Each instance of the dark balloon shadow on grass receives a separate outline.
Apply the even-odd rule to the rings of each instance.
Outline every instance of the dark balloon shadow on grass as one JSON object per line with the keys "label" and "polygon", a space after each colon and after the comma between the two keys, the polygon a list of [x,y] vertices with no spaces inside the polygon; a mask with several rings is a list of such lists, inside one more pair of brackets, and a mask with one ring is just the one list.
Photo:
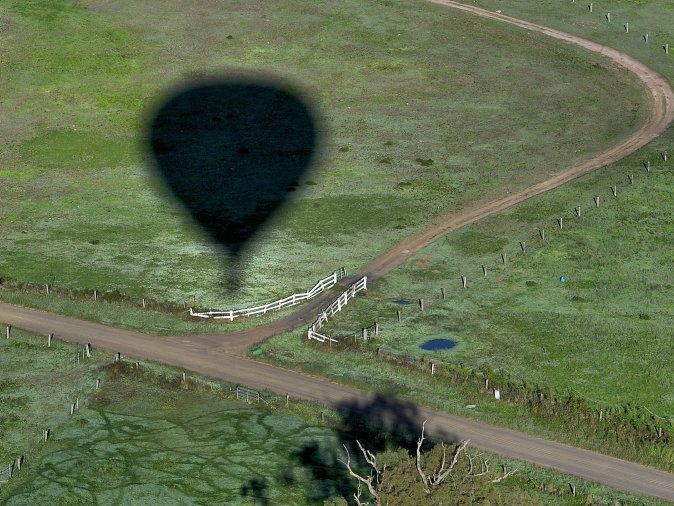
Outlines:
{"label": "dark balloon shadow on grass", "polygon": [[257,75],[231,75],[186,83],[167,94],[152,114],[149,123],[147,142],[160,189],[164,189],[166,196],[179,202],[187,213],[189,226],[199,225],[210,237],[213,243],[225,257],[228,267],[226,287],[235,291],[241,283],[241,272],[246,267],[244,255],[263,226],[293,194],[306,176],[310,167],[318,138],[318,126],[309,100],[294,86],[274,78]]}

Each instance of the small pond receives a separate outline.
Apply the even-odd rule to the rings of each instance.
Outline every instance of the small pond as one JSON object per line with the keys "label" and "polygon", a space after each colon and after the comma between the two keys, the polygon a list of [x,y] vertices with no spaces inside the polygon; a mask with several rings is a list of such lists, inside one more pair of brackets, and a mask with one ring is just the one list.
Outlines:
{"label": "small pond", "polygon": [[432,339],[420,345],[421,349],[429,351],[438,350],[445,350],[454,348],[456,346],[456,342],[452,340],[448,339]]}
{"label": "small pond", "polygon": [[410,300],[406,299],[394,299],[392,302],[396,304],[403,305],[408,305],[413,303]]}

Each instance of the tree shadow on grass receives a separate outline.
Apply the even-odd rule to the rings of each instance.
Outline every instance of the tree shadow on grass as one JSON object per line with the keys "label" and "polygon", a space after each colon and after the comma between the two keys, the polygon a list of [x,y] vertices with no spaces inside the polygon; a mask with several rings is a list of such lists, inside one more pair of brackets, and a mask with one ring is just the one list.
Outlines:
{"label": "tree shadow on grass", "polygon": [[[375,454],[390,449],[404,448],[410,451],[415,450],[423,421],[416,405],[410,402],[376,394],[365,400],[354,400],[341,403],[335,408],[340,415],[339,428],[335,431],[338,439],[338,445],[332,447],[318,441],[311,441],[291,455],[304,470],[310,484],[310,499],[314,501],[322,501],[336,496],[351,497],[356,490],[356,483],[340,460],[344,457],[343,445],[347,447],[354,460],[360,460],[360,452],[355,441],[360,441],[365,448]],[[450,441],[458,440],[455,435],[448,433],[436,433],[436,437]],[[354,467],[359,468],[358,464],[354,461]]]}
{"label": "tree shadow on grass", "polygon": [[240,495],[245,498],[251,498],[254,504],[266,506],[270,504],[269,495],[269,487],[265,477],[253,477],[240,488]]}

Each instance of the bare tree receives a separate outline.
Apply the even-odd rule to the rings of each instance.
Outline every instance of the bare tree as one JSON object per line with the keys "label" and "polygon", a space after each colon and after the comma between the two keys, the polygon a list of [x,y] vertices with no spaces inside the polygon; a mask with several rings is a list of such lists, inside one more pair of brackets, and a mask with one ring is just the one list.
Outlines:
{"label": "bare tree", "polygon": [[[439,467],[434,473],[428,474],[423,470],[421,448],[425,439],[425,420],[422,425],[422,429],[420,437],[417,442],[416,461],[416,467],[419,474],[424,485],[426,492],[430,494],[432,489],[442,484],[452,473],[462,454],[465,454],[469,462],[469,468],[462,481],[469,478],[474,478],[485,475],[489,472],[489,466],[487,461],[480,456],[479,463],[480,470],[477,472],[472,456],[466,449],[470,440],[461,441],[456,447],[451,458],[451,462],[447,463],[447,445],[443,442],[441,443],[442,449],[442,459]],[[492,480],[492,483],[497,483],[508,477],[516,472],[514,469],[506,473],[504,467],[504,475]]]}
{"label": "bare tree", "polygon": [[[490,470],[487,460],[480,455],[474,456],[467,449],[470,440],[461,441],[454,449],[451,455],[448,455],[448,446],[443,442],[441,443],[442,455],[439,466],[434,472],[428,473],[424,471],[422,457],[422,447],[425,440],[425,426],[427,421],[423,421],[421,435],[417,441],[416,454],[416,469],[421,479],[424,490],[427,494],[431,494],[435,488],[439,487],[448,477],[452,477],[453,472],[462,455],[468,460],[468,469],[457,483],[462,483],[469,479],[480,477],[488,474]],[[363,447],[359,440],[355,440],[358,446],[370,468],[369,476],[365,477],[353,470],[349,451],[346,445],[343,445],[346,453],[346,460],[338,459],[346,468],[351,476],[358,480],[358,490],[353,496],[358,506],[367,506],[369,502],[364,502],[361,496],[361,485],[365,485],[375,501],[375,506],[381,506],[382,502],[379,493],[382,483],[383,475],[386,470],[386,466],[380,466],[375,455]],[[516,472],[516,470],[507,471],[503,466],[503,474],[491,480],[491,483],[499,483]]]}
{"label": "bare tree", "polygon": [[[366,485],[370,494],[374,497],[376,506],[381,506],[381,500],[377,491],[378,486],[381,484],[381,474],[385,471],[385,466],[380,470],[377,464],[375,455],[361,445],[360,441],[356,440],[357,444],[363,454],[366,461],[371,467],[370,475],[366,478],[357,473],[352,469],[350,455],[347,445],[343,445],[346,453],[346,461],[339,459],[340,462],[345,465],[350,475],[357,479],[359,482],[357,493],[353,494],[358,506],[366,506],[368,502],[362,502],[360,484]],[[377,487],[373,484],[376,483]]]}

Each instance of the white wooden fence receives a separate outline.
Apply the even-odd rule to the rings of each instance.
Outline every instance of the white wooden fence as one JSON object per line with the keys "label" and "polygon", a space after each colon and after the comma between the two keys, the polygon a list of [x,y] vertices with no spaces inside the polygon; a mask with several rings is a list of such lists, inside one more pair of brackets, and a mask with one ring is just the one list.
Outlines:
{"label": "white wooden fence", "polygon": [[330,288],[347,275],[346,269],[342,267],[329,276],[318,281],[310,291],[298,294],[294,294],[285,298],[260,306],[242,309],[219,311],[196,312],[190,307],[190,316],[205,318],[220,319],[227,319],[231,321],[236,318],[262,315],[268,312],[277,310],[298,304],[303,301],[313,298],[325,290]]}
{"label": "white wooden fence", "polygon": [[308,338],[323,342],[338,342],[338,340],[322,334],[318,332],[327,321],[331,317],[347,305],[349,299],[354,298],[357,292],[367,289],[367,277],[365,276],[360,279],[351,285],[333,302],[321,312],[316,320],[309,328],[307,334]]}

